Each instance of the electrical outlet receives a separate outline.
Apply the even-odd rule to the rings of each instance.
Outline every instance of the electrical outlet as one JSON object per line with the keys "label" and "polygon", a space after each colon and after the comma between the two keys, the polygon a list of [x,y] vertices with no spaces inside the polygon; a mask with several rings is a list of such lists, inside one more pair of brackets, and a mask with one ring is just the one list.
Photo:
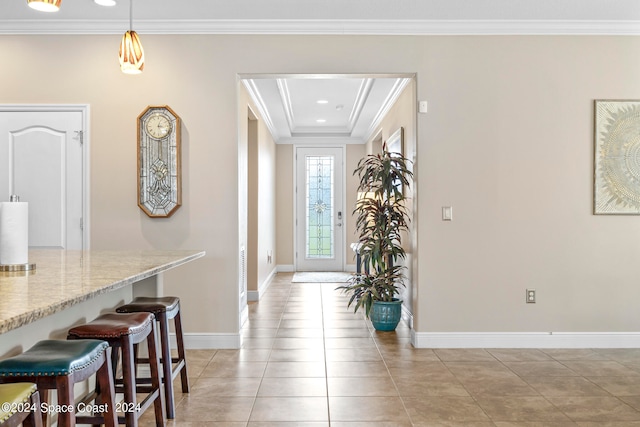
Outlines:
{"label": "electrical outlet", "polygon": [[526,289],[526,303],[536,303],[536,293],[535,289]]}

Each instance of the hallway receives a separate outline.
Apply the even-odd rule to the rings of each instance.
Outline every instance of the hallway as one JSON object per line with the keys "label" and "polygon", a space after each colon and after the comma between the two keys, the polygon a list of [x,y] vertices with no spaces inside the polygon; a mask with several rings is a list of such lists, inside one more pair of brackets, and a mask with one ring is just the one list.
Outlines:
{"label": "hallway", "polygon": [[[378,333],[371,331],[362,316],[346,309],[346,297],[334,290],[337,284],[291,283],[292,273],[277,274],[261,301],[250,305],[250,319],[243,331],[243,348],[239,350],[192,350],[188,352],[191,394],[182,396],[177,386],[177,419],[168,421],[167,426],[278,427],[310,427],[501,426],[543,426],[547,427],[582,426],[640,426],[640,349],[620,350],[561,350],[473,349],[449,350],[414,349],[410,343],[410,330],[402,322],[395,333]],[[145,425],[153,425],[153,414],[145,414]]]}

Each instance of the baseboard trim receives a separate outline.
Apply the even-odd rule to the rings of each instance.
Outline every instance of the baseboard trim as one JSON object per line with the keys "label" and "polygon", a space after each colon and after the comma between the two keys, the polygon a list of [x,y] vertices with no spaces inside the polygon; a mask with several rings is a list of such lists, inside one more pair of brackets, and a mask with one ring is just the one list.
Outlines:
{"label": "baseboard trim", "polygon": [[412,331],[411,341],[414,347],[419,348],[635,348],[640,347],[640,333],[632,332],[595,332],[573,333],[562,332],[544,333],[440,333],[423,333]]}
{"label": "baseboard trim", "polygon": [[295,268],[294,265],[278,265],[277,268],[277,272],[295,272]]}
{"label": "baseboard trim", "polygon": [[[184,333],[184,343],[185,349],[239,349],[241,346],[241,335],[238,333]],[[171,348],[177,348],[176,344],[175,333],[170,333]]]}
{"label": "baseboard trim", "polygon": [[257,291],[251,290],[247,292],[247,299],[252,302],[259,301],[261,297],[267,290],[278,271],[278,268],[274,268],[267,278],[260,284]]}
{"label": "baseboard trim", "polygon": [[402,311],[401,316],[402,320],[405,321],[413,333],[413,327],[414,323],[413,320],[413,316],[412,314],[407,307],[403,305],[402,307]]}

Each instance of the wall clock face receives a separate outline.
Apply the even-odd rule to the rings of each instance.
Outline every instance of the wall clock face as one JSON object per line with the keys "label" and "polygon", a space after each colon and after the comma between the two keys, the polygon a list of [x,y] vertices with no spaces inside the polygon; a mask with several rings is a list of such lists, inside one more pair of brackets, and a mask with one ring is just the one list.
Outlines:
{"label": "wall clock face", "polygon": [[148,106],[138,117],[137,129],[138,149],[138,205],[149,217],[169,217],[177,210],[181,203],[181,124],[179,116],[167,106]]}

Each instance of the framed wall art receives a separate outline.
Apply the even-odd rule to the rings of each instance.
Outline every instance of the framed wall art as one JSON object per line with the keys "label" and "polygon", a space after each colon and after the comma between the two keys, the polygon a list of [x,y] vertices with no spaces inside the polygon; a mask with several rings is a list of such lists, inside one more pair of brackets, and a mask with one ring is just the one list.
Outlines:
{"label": "framed wall art", "polygon": [[[404,156],[404,132],[403,127],[399,127],[392,135],[390,135],[386,142],[386,151],[390,153],[399,153],[400,156]],[[398,179],[394,184],[400,193],[404,194],[404,186],[402,182]]]}
{"label": "framed wall art", "polygon": [[595,100],[595,108],[594,191],[594,214],[640,214],[640,101],[612,100]]}
{"label": "framed wall art", "polygon": [[148,106],[138,117],[137,127],[138,151],[138,206],[150,217],[169,217],[181,206],[181,124],[179,116],[168,106]]}

